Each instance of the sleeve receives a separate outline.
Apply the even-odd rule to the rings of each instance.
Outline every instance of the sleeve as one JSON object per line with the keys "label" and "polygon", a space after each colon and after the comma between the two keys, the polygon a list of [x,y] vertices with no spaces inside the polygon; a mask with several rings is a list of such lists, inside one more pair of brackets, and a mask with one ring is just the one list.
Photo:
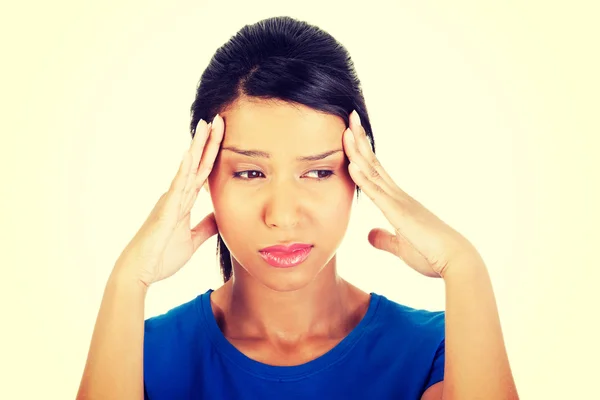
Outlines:
{"label": "sleeve", "polygon": [[434,384],[444,380],[445,349],[445,339],[442,340],[437,349],[433,360],[429,375],[426,382],[423,392],[427,389]]}

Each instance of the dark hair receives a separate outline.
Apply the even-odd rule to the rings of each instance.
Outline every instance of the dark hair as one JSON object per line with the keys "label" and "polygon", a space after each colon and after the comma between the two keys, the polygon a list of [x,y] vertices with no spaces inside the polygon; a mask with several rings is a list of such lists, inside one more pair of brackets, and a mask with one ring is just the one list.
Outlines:
{"label": "dark hair", "polygon": [[[341,117],[349,125],[349,113],[356,109],[374,152],[375,147],[370,123],[359,80],[356,74],[353,63],[346,49],[328,33],[317,27],[290,17],[273,17],[244,27],[226,43],[217,50],[200,79],[191,109],[191,135],[195,136],[195,128],[200,119],[210,121],[241,96],[247,96],[265,99],[276,99],[304,105],[313,109]],[[225,283],[232,275],[230,252],[221,237],[217,234],[217,254],[220,258],[221,272]],[[357,186],[357,198],[361,190]]]}

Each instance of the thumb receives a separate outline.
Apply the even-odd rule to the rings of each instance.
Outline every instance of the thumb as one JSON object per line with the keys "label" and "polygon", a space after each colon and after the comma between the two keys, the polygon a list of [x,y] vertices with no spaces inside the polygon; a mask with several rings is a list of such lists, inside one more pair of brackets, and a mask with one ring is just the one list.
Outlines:
{"label": "thumb", "polygon": [[215,217],[213,212],[204,217],[191,231],[191,236],[193,244],[194,252],[209,238],[218,233],[218,226],[217,228]]}
{"label": "thumb", "polygon": [[371,245],[376,248],[382,250],[389,252],[396,256],[398,255],[399,245],[398,239],[395,235],[388,231],[384,229],[380,228],[374,228],[369,232],[368,236],[368,240]]}

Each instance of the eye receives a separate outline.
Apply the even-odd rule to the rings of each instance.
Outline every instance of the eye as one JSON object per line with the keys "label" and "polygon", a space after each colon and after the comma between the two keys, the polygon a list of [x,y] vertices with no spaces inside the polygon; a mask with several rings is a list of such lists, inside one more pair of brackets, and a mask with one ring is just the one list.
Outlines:
{"label": "eye", "polygon": [[[238,179],[245,180],[253,180],[257,178],[263,178],[264,176],[261,171],[253,170],[242,171],[233,173],[233,177]],[[325,180],[334,174],[332,170],[314,170],[307,173],[308,174],[313,174],[315,179],[319,181]]]}
{"label": "eye", "polygon": [[234,179],[235,178],[246,180],[250,180],[260,177],[256,175],[259,174],[265,176],[259,171],[255,170],[248,170],[246,171],[235,172],[233,175]]}
{"label": "eye", "polygon": [[308,174],[312,173],[316,173],[316,179],[320,180],[324,180],[328,178],[333,175],[333,171],[329,170],[312,170],[314,171],[309,171]]}

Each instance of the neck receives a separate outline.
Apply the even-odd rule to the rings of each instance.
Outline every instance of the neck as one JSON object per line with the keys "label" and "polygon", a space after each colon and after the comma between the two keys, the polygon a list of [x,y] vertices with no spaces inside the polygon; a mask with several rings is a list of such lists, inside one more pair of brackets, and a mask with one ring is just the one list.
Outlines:
{"label": "neck", "polygon": [[316,338],[343,338],[358,323],[366,311],[364,297],[360,298],[361,291],[337,275],[335,255],[313,281],[301,288],[289,291],[277,291],[266,286],[248,274],[237,262],[233,261],[234,273],[231,279],[222,287],[223,293],[221,303],[223,324],[222,329],[225,335],[229,338],[266,340],[275,343],[296,343]]}

